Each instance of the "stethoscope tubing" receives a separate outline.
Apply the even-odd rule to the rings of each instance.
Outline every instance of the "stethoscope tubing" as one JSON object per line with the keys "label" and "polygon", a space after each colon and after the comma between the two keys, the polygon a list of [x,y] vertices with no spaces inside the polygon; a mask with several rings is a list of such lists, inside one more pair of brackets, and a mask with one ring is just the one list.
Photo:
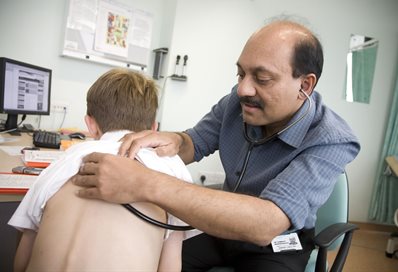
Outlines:
{"label": "stethoscope tubing", "polygon": [[261,139],[254,139],[249,136],[246,122],[243,122],[244,137],[249,143],[255,146],[262,145],[270,141],[278,136],[287,130],[294,126],[304,118],[307,116],[312,106],[312,102],[310,97],[301,89],[300,88],[300,92],[301,92],[306,96],[308,103],[308,105],[306,111],[296,120],[279,131],[267,137],[265,137]]}
{"label": "stethoscope tubing", "polygon": [[120,204],[124,207],[129,211],[141,219],[151,224],[161,228],[177,231],[184,231],[191,230],[195,229],[195,228],[188,225],[185,226],[173,225],[161,222],[146,215],[139,211],[135,208],[129,204]]}

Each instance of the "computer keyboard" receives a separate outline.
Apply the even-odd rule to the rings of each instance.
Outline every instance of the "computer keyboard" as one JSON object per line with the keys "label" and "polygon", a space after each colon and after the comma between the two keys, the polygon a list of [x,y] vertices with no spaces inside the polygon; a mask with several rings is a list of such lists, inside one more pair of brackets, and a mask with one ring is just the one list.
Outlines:
{"label": "computer keyboard", "polygon": [[33,142],[34,146],[38,147],[42,147],[58,149],[60,148],[61,139],[61,135],[59,133],[46,131],[42,131],[38,130],[40,131],[34,131],[33,136]]}

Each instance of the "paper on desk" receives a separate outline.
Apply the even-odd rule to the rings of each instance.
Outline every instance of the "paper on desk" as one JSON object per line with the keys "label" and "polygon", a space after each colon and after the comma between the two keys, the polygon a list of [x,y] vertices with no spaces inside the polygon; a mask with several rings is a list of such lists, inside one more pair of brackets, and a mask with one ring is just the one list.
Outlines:
{"label": "paper on desk", "polygon": [[19,140],[16,138],[8,137],[4,137],[0,136],[0,144],[3,143],[15,142]]}
{"label": "paper on desk", "polygon": [[8,155],[13,156],[20,156],[21,154],[22,147],[23,148],[27,146],[0,146],[0,149],[8,154]]}
{"label": "paper on desk", "polygon": [[54,161],[59,159],[66,153],[63,151],[45,151],[29,150],[25,150],[22,159],[25,165],[32,167],[40,167],[44,168]]}
{"label": "paper on desk", "polygon": [[24,175],[8,173],[0,173],[0,190],[3,189],[29,189],[30,187],[37,178],[37,176],[31,175]]}

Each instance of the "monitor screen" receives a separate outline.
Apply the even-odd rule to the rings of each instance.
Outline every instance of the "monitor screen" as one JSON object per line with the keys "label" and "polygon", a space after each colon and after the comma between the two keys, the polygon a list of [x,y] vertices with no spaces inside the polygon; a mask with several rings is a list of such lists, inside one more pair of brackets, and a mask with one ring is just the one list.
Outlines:
{"label": "monitor screen", "polygon": [[6,58],[0,58],[0,112],[9,114],[6,122],[5,129],[12,129],[17,127],[17,114],[24,114],[49,115],[50,111],[51,78],[52,72],[50,69]]}

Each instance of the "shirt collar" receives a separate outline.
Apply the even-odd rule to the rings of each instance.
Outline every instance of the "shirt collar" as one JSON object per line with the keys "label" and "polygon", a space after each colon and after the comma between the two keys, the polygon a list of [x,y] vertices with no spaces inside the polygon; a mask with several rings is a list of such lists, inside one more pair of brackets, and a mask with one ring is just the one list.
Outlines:
{"label": "shirt collar", "polygon": [[308,98],[311,99],[311,106],[309,110],[308,114],[306,114],[307,108],[308,110],[309,101],[305,101],[297,113],[292,118],[287,125],[291,124],[300,118],[305,114],[307,115],[296,124],[291,127],[281,134],[278,138],[293,147],[298,148],[301,144],[303,140],[306,135],[315,115],[315,106],[316,108],[314,96],[312,95]]}
{"label": "shirt collar", "polygon": [[117,131],[113,131],[107,132],[101,136],[100,140],[107,140],[116,141],[120,140],[123,136],[129,133],[132,133],[132,131],[126,130],[119,130]]}

